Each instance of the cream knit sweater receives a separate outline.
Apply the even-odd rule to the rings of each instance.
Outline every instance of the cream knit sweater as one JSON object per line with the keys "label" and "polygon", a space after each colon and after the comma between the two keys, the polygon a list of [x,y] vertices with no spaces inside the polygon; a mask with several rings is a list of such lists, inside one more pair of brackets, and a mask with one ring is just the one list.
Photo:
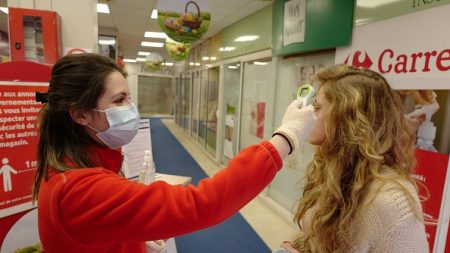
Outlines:
{"label": "cream knit sweater", "polygon": [[[364,253],[368,252],[375,253],[418,253],[429,252],[424,225],[422,221],[416,217],[413,206],[407,195],[399,186],[391,182],[381,186],[381,182],[375,182],[370,185],[372,193],[381,187],[374,199],[369,197],[361,204],[355,215],[351,228],[351,248],[340,251],[345,252]],[[418,206],[421,207],[419,199],[414,187],[411,183],[406,181],[401,184],[410,192]],[[310,224],[308,224],[312,217],[312,212],[308,212],[302,222],[304,230],[310,229]],[[318,251],[313,249],[313,253]]]}

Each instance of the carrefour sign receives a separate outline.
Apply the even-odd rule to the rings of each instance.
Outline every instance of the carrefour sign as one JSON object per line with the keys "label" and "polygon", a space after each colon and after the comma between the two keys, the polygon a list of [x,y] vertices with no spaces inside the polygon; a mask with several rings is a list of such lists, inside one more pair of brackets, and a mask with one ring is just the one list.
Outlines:
{"label": "carrefour sign", "polygon": [[450,69],[450,47],[441,51],[433,50],[432,51],[416,52],[410,54],[400,53],[397,54],[394,50],[389,48],[385,49],[378,55],[377,54],[375,60],[378,64],[374,67],[374,62],[371,57],[364,51],[356,50],[354,54],[350,54],[345,60],[344,63],[352,65],[356,67],[370,68],[374,69],[383,74],[395,73],[396,74],[404,74],[420,72],[424,73],[433,71],[442,72],[448,72]]}
{"label": "carrefour sign", "polygon": [[[353,31],[353,37],[351,46],[338,48],[336,52],[336,63],[346,63],[358,67],[369,68],[383,74],[395,89],[450,89],[450,33],[441,31],[450,31],[450,4],[407,15],[357,27]],[[430,24],[439,24],[439,29],[430,28]]]}

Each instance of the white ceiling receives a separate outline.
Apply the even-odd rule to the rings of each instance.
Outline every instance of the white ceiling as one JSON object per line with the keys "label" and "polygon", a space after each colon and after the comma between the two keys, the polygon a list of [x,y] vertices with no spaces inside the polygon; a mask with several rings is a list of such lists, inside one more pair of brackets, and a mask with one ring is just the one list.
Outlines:
{"label": "white ceiling", "polygon": [[[143,47],[140,45],[142,41],[149,41],[164,42],[164,39],[144,38],[144,31],[160,32],[161,30],[156,19],[150,19],[151,11],[158,6],[157,0],[97,0],[102,3],[106,2],[109,6],[110,14],[98,14],[99,33],[107,33],[113,31],[117,34],[119,49],[119,55],[123,55],[125,58],[136,59],[138,51],[157,52],[164,58],[166,57],[165,48],[157,48]],[[211,37],[220,31],[241,19],[271,4],[271,0],[207,0],[211,17],[211,23],[207,32],[200,41],[195,43],[194,46],[203,40]],[[168,0],[159,0],[163,2]],[[170,0],[175,2],[176,0]]]}

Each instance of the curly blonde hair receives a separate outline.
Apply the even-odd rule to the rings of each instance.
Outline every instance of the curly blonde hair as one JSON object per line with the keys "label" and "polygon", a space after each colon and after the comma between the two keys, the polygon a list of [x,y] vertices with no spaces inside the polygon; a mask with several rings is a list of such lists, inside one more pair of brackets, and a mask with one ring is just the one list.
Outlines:
{"label": "curly blonde hair", "polygon": [[301,252],[341,252],[350,247],[350,241],[349,236],[351,223],[359,206],[367,196],[370,183],[375,179],[387,182],[391,181],[400,186],[413,202],[413,197],[400,182],[406,180],[416,184],[410,177],[411,169],[415,167],[414,148],[415,137],[404,117],[403,105],[398,93],[391,89],[385,78],[373,71],[365,69],[359,69],[346,65],[337,65],[318,72],[316,78],[325,97],[329,101],[330,106],[325,115],[325,126],[326,140],[316,151],[313,162],[309,165],[303,195],[298,204],[295,221],[302,230],[302,220],[308,212],[311,216],[310,229],[298,235],[293,242],[293,246]]}

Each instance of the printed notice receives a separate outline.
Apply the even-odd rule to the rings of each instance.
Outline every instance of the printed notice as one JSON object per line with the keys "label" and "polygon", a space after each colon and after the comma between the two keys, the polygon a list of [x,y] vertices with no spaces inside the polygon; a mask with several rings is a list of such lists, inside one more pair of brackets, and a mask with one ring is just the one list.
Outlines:
{"label": "printed notice", "polygon": [[283,45],[284,47],[293,43],[299,43],[304,42],[305,38],[305,28],[306,6],[306,0],[291,0],[285,2],[284,7]]}
{"label": "printed notice", "polygon": [[[425,198],[422,204],[424,218],[428,221],[437,222],[441,218],[442,220],[441,210],[446,210],[442,207],[445,203],[444,197],[444,191],[448,165],[449,161],[449,155],[419,149],[416,150],[417,166],[413,175],[411,175],[415,180],[419,182],[419,195]],[[433,250],[435,246],[435,239],[438,233],[437,230],[437,226],[433,224],[426,224],[426,233],[429,244],[430,252],[434,252]],[[444,219],[443,222],[449,222]]]}
{"label": "printed notice", "polygon": [[10,84],[0,84],[0,218],[31,208],[31,192],[37,165],[36,156],[38,141],[38,117],[42,104],[35,102],[35,92],[45,92],[48,88],[48,84],[19,84],[14,83]]}
{"label": "printed notice", "polygon": [[149,119],[141,119],[139,125],[139,129],[137,134],[133,140],[128,144],[122,147],[122,151],[124,155],[124,162],[122,166],[122,170],[126,178],[135,178],[139,176],[139,172],[142,168],[142,165],[144,161],[144,151],[147,150],[152,151],[151,140],[151,135],[150,124]]}

